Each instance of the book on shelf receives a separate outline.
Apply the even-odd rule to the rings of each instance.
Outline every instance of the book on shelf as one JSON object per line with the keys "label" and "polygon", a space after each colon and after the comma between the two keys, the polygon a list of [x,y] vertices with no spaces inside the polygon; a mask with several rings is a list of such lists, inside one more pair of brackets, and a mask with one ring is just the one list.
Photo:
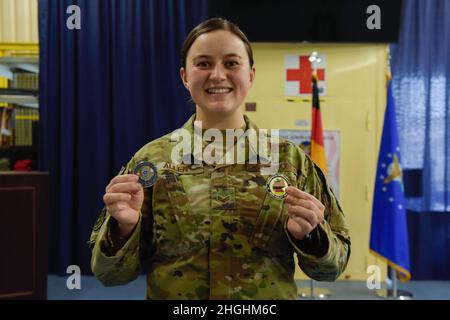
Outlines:
{"label": "book on shelf", "polygon": [[0,148],[5,148],[9,147],[13,144],[12,137],[12,120],[13,110],[11,107],[5,106],[4,107],[0,107]]}
{"label": "book on shelf", "polygon": [[38,74],[34,73],[26,72],[14,72],[13,74],[13,78],[11,83],[11,87],[13,88],[20,89],[26,89],[37,90],[38,88],[39,82],[39,78]]}
{"label": "book on shelf", "polygon": [[14,111],[14,146],[33,146],[33,122],[39,120],[39,114],[37,109],[33,109],[22,107],[15,106]]}

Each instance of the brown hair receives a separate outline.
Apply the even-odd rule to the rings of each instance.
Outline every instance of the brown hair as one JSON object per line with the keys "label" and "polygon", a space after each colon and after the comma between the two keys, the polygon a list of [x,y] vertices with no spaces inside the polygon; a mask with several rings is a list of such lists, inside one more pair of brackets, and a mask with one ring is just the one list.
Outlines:
{"label": "brown hair", "polygon": [[220,18],[211,18],[201,23],[194,28],[188,35],[185,40],[182,48],[181,57],[181,64],[183,68],[186,68],[186,61],[188,52],[194,42],[200,35],[214,31],[219,30],[223,30],[228,31],[239,37],[243,42],[245,46],[249,59],[250,67],[253,67],[254,62],[253,57],[253,52],[249,41],[243,32],[239,28],[238,26],[231,22],[227,20]]}

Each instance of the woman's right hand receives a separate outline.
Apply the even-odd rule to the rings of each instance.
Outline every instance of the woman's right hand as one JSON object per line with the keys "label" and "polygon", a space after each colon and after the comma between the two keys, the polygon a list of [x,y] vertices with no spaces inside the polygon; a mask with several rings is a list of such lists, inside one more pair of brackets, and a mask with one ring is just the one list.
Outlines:
{"label": "woman's right hand", "polygon": [[109,214],[117,221],[120,235],[122,237],[126,237],[130,235],[139,220],[139,214],[143,203],[144,197],[143,187],[138,181],[139,177],[134,174],[128,174],[124,175],[115,176],[106,187],[106,192],[103,199]]}

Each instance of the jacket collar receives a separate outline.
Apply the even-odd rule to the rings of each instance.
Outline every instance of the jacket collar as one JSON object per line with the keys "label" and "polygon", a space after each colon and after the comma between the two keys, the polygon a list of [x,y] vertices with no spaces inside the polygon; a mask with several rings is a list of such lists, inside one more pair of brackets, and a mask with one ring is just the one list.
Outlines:
{"label": "jacket collar", "polygon": [[[182,127],[189,136],[191,140],[190,147],[190,153],[183,156],[181,161],[184,163],[189,163],[202,164],[202,153],[205,147],[212,142],[204,140],[202,130],[198,127],[194,127],[195,123],[196,114],[193,114]],[[256,163],[262,162],[264,163],[268,163],[267,154],[253,143],[249,143],[248,138],[247,140],[243,134],[237,139],[235,139],[234,148],[245,148],[245,162]],[[258,128],[256,124],[251,121],[248,116],[244,114],[245,128],[244,134],[252,130],[255,132],[257,141],[260,134],[265,134],[267,138],[267,151],[271,152],[271,141],[270,130],[263,130]],[[177,135],[172,134],[171,139],[171,143],[177,143],[179,139]],[[250,154],[253,156],[249,159]]]}

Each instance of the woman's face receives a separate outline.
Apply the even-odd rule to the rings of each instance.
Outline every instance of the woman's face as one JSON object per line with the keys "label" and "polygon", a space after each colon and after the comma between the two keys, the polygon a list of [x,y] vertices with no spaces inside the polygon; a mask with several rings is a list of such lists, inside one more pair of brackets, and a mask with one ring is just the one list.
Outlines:
{"label": "woman's face", "polygon": [[255,72],[255,68],[250,68],[248,55],[244,44],[241,39],[229,31],[222,30],[218,30],[200,35],[194,42],[188,52],[186,63],[186,69],[182,68],[180,70],[181,77],[185,86],[189,91],[193,100],[197,105],[205,114],[212,113],[222,113],[227,114],[235,112],[243,102],[253,82]]}

